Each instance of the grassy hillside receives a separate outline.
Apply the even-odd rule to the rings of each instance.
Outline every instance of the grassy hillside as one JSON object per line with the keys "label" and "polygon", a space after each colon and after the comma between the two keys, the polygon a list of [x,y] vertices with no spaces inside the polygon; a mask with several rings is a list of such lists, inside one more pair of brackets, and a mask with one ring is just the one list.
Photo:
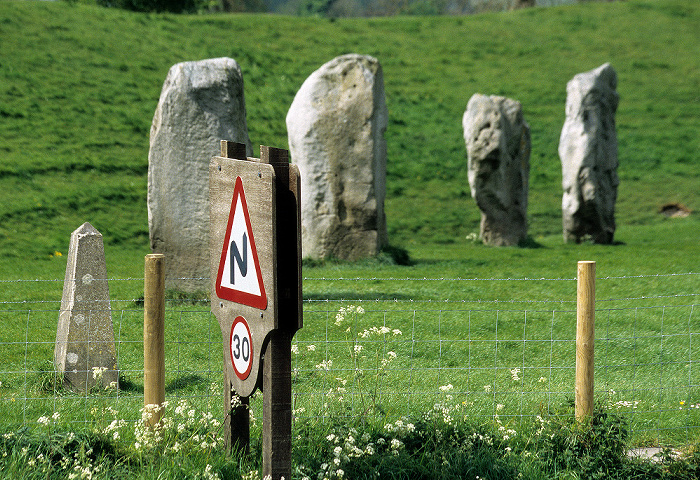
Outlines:
{"label": "grassy hillside", "polygon": [[[565,83],[575,74],[609,62],[618,70],[621,101],[617,118],[621,183],[617,217],[620,228],[617,238],[626,243],[658,244],[661,251],[675,243],[694,246],[699,224],[695,218],[666,220],[656,213],[661,203],[675,201],[700,210],[700,58],[697,54],[700,25],[700,3],[694,0],[637,0],[615,3],[599,3],[466,17],[405,17],[335,20],[257,15],[184,16],[141,14],[62,2],[0,2],[0,273],[3,278],[60,277],[65,266],[51,260],[54,252],[66,253],[70,232],[86,220],[92,222],[104,235],[111,256],[147,253],[146,181],[149,128],[168,67],[182,61],[228,56],[239,61],[245,79],[248,126],[253,143],[287,147],[285,115],[299,86],[317,67],[338,55],[354,52],[376,56],[383,66],[390,120],[386,136],[388,145],[387,216],[391,243],[408,249],[413,256],[452,258],[471,244],[464,237],[478,230],[479,212],[469,194],[461,118],[470,96],[476,92],[505,95],[521,101],[532,132],[530,233],[538,243],[560,245],[561,175],[557,147],[564,119]],[[110,274],[139,273],[139,262],[133,267],[116,266]]]}

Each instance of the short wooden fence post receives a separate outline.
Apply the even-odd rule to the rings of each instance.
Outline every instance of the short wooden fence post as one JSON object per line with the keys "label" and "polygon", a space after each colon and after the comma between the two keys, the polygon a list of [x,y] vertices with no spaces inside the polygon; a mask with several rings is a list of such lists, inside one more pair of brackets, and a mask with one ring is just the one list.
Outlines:
{"label": "short wooden fence post", "polygon": [[577,323],[576,346],[575,412],[576,420],[581,421],[592,416],[594,407],[594,358],[595,283],[595,261],[578,261],[577,290]]}
{"label": "short wooden fence post", "polygon": [[[165,400],[164,331],[164,289],[165,283],[164,254],[148,254],[145,258],[144,303],[144,406],[153,405],[162,406]],[[147,422],[149,426],[156,426],[162,417],[162,410],[158,407]]]}

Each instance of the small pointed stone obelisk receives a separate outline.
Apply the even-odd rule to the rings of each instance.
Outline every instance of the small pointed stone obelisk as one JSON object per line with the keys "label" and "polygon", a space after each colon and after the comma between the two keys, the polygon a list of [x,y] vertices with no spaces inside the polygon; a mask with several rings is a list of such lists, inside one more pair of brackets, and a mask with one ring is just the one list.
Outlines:
{"label": "small pointed stone obelisk", "polygon": [[104,248],[102,235],[90,224],[86,222],[72,233],[71,237],[54,353],[54,363],[57,372],[63,376],[64,385],[75,391],[86,391],[94,387],[101,388],[118,385],[118,376]]}

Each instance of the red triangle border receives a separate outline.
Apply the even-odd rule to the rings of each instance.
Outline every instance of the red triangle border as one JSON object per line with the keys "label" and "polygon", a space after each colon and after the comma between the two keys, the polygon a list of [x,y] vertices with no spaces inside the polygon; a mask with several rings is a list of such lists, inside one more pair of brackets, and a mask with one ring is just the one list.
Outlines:
{"label": "red triangle border", "polygon": [[[216,294],[221,299],[245,305],[262,310],[267,309],[267,297],[264,286],[263,280],[249,214],[241,177],[239,175],[236,179],[227,226],[222,249],[215,287]],[[232,227],[237,203],[239,199],[244,213],[246,227],[250,244],[259,286],[261,294],[257,295],[225,287],[221,285],[226,257],[230,240]]]}

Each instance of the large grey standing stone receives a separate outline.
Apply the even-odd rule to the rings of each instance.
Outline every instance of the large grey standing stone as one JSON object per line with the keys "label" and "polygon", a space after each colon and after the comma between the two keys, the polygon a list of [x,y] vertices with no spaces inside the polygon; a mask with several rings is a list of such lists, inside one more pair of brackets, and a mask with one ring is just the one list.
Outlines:
{"label": "large grey standing stone", "polygon": [[468,177],[471,193],[481,211],[480,237],[486,245],[501,246],[516,245],[527,238],[527,215],[530,149],[531,145],[529,125],[525,122],[520,102],[504,97],[475,94],[470,99],[463,117],[463,128],[468,158]]}
{"label": "large grey standing stone", "polygon": [[560,136],[559,153],[562,165],[562,183],[563,187],[562,210],[564,240],[578,242],[589,237],[594,243],[612,244],[615,228],[614,212],[619,181],[617,173],[618,161],[615,116],[620,97],[616,91],[617,77],[614,68],[607,63],[591,71],[575,75],[567,84],[566,119]]}
{"label": "large grey standing stone", "polygon": [[290,155],[299,168],[303,180],[301,201],[302,217],[302,245],[304,257],[317,258],[334,257],[349,260],[376,255],[386,243],[387,237],[384,203],[386,191],[386,143],[384,137],[388,116],[385,100],[382,69],[378,61],[373,57],[350,54],[335,58],[310,75],[297,93],[286,118],[289,140]]}
{"label": "large grey standing stone", "polygon": [[148,218],[152,252],[165,254],[166,275],[166,288],[189,292],[207,291],[209,287],[208,192],[208,167],[211,157],[219,154],[220,140],[232,140],[246,145],[248,155],[252,155],[252,148],[247,129],[243,80],[240,68],[235,60],[228,58],[179,63],[171,67],[163,86],[159,102],[153,119],[150,136],[148,183]]}
{"label": "large grey standing stone", "polygon": [[100,387],[116,386],[118,381],[118,370],[116,358],[109,292],[102,235],[90,224],[86,222],[72,233],[71,237],[54,353],[54,362],[57,372],[63,376],[64,384],[75,391],[86,391],[99,384]]}

